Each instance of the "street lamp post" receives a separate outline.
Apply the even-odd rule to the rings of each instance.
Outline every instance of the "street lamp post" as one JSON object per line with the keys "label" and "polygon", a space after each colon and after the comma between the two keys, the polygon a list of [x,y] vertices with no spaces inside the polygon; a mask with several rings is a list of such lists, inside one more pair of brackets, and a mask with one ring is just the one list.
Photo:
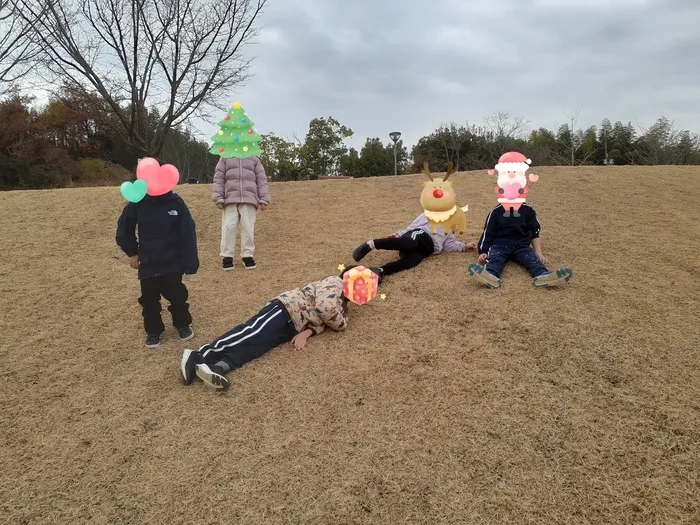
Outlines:
{"label": "street lamp post", "polygon": [[391,132],[389,135],[394,144],[394,175],[397,175],[397,142],[400,138],[402,133],[398,132]]}

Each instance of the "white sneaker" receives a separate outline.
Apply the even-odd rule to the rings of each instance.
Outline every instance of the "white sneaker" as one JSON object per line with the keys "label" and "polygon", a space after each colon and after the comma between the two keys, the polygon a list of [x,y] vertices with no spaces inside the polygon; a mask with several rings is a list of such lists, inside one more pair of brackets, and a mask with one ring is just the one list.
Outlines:
{"label": "white sneaker", "polygon": [[185,349],[182,356],[180,368],[182,379],[185,385],[190,385],[193,381],[195,376],[196,362],[196,358],[197,352],[194,350]]}
{"label": "white sneaker", "polygon": [[226,377],[213,371],[205,364],[199,364],[195,366],[197,378],[198,377],[207,385],[218,390],[225,391],[229,388],[230,384]]}

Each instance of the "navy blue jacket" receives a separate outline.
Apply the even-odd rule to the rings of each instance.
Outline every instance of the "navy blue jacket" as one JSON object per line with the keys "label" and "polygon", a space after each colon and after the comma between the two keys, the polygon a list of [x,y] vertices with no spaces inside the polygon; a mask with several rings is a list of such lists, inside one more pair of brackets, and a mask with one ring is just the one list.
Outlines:
{"label": "navy blue jacket", "polygon": [[[156,197],[147,196],[139,203],[127,203],[118,221],[116,237],[116,242],[126,255],[130,257],[138,255],[140,264],[137,278],[142,279],[172,274],[194,274],[198,271],[199,265],[195,224],[188,208],[180,196],[171,191],[164,195]],[[138,241],[135,235],[138,227]]]}
{"label": "navy blue jacket", "polygon": [[524,202],[520,208],[518,217],[513,216],[512,211],[509,217],[504,216],[505,210],[500,204],[491,211],[486,219],[483,232],[479,240],[478,249],[479,254],[487,253],[492,246],[514,246],[529,245],[533,239],[539,237],[541,227],[534,208]]}

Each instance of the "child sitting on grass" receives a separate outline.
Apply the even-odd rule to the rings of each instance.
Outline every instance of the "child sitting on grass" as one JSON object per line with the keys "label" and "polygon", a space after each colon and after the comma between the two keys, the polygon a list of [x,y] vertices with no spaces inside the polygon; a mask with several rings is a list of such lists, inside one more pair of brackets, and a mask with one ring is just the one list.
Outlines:
{"label": "child sitting on grass", "polygon": [[[137,269],[141,287],[139,302],[142,307],[143,320],[146,333],[146,347],[155,348],[160,345],[165,328],[161,316],[161,296],[170,302],[169,308],[174,326],[177,330],[181,340],[186,341],[194,337],[188,302],[188,291],[182,280],[183,274],[195,274],[199,267],[195,223],[186,204],[180,196],[171,191],[161,196],[147,196],[138,203],[129,202],[125,207],[118,221],[116,242],[130,259],[131,268]],[[138,227],[138,241],[135,235]]]}
{"label": "child sitting on grass", "polygon": [[467,271],[475,280],[491,289],[499,288],[502,284],[501,276],[506,264],[510,259],[523,266],[531,275],[533,286],[540,288],[552,287],[567,284],[574,274],[569,267],[550,272],[546,267],[547,259],[542,253],[540,238],[540,225],[535,210],[530,205],[523,203],[519,210],[519,214],[504,214],[501,204],[493,209],[487,217],[483,231],[478,244],[478,264],[470,264]]}
{"label": "child sitting on grass", "polygon": [[[304,348],[309,338],[324,331],[326,327],[338,332],[345,330],[348,322],[348,301],[343,292],[343,278],[353,267],[344,270],[340,276],[330,276],[302,287],[283,293],[268,303],[253,317],[196,351],[185,349],[181,361],[181,373],[183,382],[187,385],[191,384],[196,376],[209,386],[221,391],[227,390],[230,384],[224,374],[233,368],[238,368],[280,345],[291,341],[297,350]],[[381,278],[379,269],[369,268],[376,274]]]}
{"label": "child sitting on grass", "polygon": [[373,250],[390,250],[399,252],[399,260],[391,262],[380,267],[382,276],[391,275],[417,266],[425,259],[434,254],[445,252],[463,252],[474,250],[476,245],[472,243],[465,243],[456,240],[452,231],[446,234],[443,228],[438,228],[434,235],[425,214],[421,214],[406,228],[385,238],[371,240],[363,243],[353,251],[353,258],[357,263]]}

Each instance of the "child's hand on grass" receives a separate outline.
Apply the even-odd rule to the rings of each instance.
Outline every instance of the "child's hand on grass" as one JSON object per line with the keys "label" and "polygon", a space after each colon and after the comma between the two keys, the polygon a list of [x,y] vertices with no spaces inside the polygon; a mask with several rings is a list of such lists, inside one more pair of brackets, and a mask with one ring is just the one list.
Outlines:
{"label": "child's hand on grass", "polygon": [[216,203],[216,207],[220,210],[223,210],[224,208],[224,203]]}
{"label": "child's hand on grass", "polygon": [[139,267],[139,260],[138,256],[134,256],[130,257],[130,267],[133,269],[138,269]]}
{"label": "child's hand on grass", "polygon": [[292,343],[293,343],[296,350],[302,349],[306,347],[309,337],[308,332],[303,332],[298,334],[292,339]]}
{"label": "child's hand on grass", "polygon": [[483,253],[485,254],[480,254],[478,258],[478,262],[480,265],[484,265],[487,261],[487,254]]}
{"label": "child's hand on grass", "polygon": [[259,206],[260,211],[265,211],[267,209],[268,205],[264,203],[260,203]]}
{"label": "child's hand on grass", "polygon": [[466,243],[464,247],[463,251],[468,252],[466,251],[471,251],[475,250],[476,246],[476,244],[474,243]]}
{"label": "child's hand on grass", "polygon": [[543,254],[539,253],[537,255],[541,263],[545,265],[548,263],[548,260]]}
{"label": "child's hand on grass", "polygon": [[397,238],[400,236],[396,233],[393,233],[389,235],[388,238]]}

